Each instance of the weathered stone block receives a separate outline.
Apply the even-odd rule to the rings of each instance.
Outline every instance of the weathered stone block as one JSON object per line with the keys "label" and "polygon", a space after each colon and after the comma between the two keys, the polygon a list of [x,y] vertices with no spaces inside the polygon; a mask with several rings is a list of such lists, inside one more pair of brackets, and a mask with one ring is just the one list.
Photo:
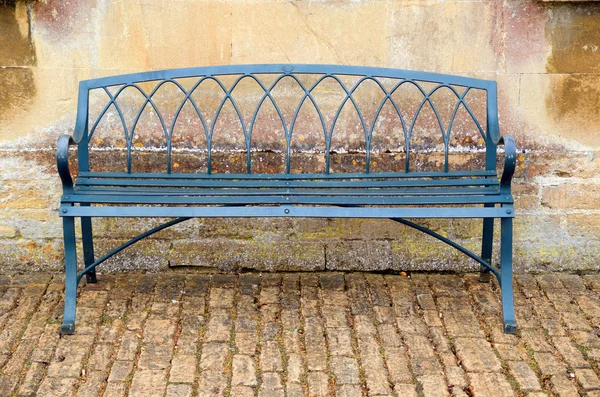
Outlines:
{"label": "weathered stone block", "polygon": [[331,270],[359,270],[368,269],[389,269],[391,264],[390,247],[389,243],[384,241],[342,241],[337,243],[329,244],[326,246],[327,258],[327,268]]}
{"label": "weathered stone block", "polygon": [[600,127],[594,118],[598,104],[598,94],[600,90],[600,81],[595,75],[539,74],[523,74],[520,87],[520,113],[527,123],[536,127],[538,137],[537,141],[539,146],[557,145],[557,149],[563,147],[578,150],[600,146],[599,132]]}
{"label": "weathered stone block", "polygon": [[596,184],[578,184],[580,183],[570,184],[563,183],[556,185],[550,185],[543,188],[542,193],[542,205],[554,209],[590,209],[592,210],[600,208],[600,185]]}
{"label": "weathered stone block", "polygon": [[11,226],[4,225],[0,225],[0,238],[12,238],[16,236],[18,231],[17,230],[17,229]]}
{"label": "weathered stone block", "polygon": [[566,218],[569,234],[574,237],[597,238],[600,234],[600,214],[590,213],[592,214],[568,214]]}
{"label": "weathered stone block", "polygon": [[[139,242],[104,262],[98,270],[110,272],[113,271],[132,271],[139,270],[160,271],[168,268],[168,259],[163,253],[168,252],[169,242],[157,240],[148,239]],[[117,240],[97,239],[94,241],[96,252],[108,252],[113,249],[126,242],[126,240]]]}
{"label": "weathered stone block", "polygon": [[[305,48],[312,48],[310,60],[317,63],[370,64],[379,65],[385,63],[385,23],[386,15],[385,4],[379,2],[369,3],[345,3],[342,8],[338,4],[320,3],[289,3],[273,1],[264,3],[251,2],[237,4],[233,9],[232,25],[239,27],[232,32],[231,62],[236,63],[304,62],[307,58]],[[303,31],[307,34],[289,36],[289,31]],[[256,52],[256,43],[262,43],[260,52]],[[369,49],[366,51],[357,51],[357,48]]]}
{"label": "weathered stone block", "polygon": [[[500,45],[495,38],[498,27],[493,2],[415,2],[407,4],[403,2],[390,3],[390,21],[395,21],[386,26],[389,47],[388,51],[389,63],[395,67],[407,69],[424,70],[449,73],[493,71],[497,70],[499,61],[497,52]],[[476,24],[462,23],[466,20],[477,20]],[[418,35],[413,34],[418,31]]]}
{"label": "weathered stone block", "polygon": [[173,249],[170,256],[170,266],[209,266],[224,270],[230,270],[244,268],[263,270],[315,270],[324,268],[324,254],[322,244],[311,242],[294,242],[265,239],[248,241],[242,240],[211,239],[198,241],[186,240],[178,240],[173,242]]}

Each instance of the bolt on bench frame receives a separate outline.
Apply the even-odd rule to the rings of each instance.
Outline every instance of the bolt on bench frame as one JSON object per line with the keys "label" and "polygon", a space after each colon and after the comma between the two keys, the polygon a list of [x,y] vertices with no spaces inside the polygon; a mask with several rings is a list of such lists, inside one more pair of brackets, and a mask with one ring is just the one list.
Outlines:
{"label": "bolt on bench frame", "polygon": [[[514,210],[511,183],[516,164],[516,147],[512,137],[499,135],[496,82],[448,75],[380,68],[328,65],[238,65],[164,70],[87,80],[80,82],[77,119],[74,134],[59,137],[57,147],[57,165],[63,188],[59,212],[63,220],[65,256],[65,304],[62,334],[74,333],[77,287],[84,275],[89,283],[97,283],[95,267],[121,250],[154,233],[194,217],[302,217],[325,218],[386,218],[414,228],[455,248],[480,264],[482,281],[488,281],[491,272],[500,283],[505,333],[516,333],[512,279],[512,247]],[[285,174],[252,174],[251,148],[252,133],[260,108],[268,99],[281,121],[286,142]],[[171,168],[172,138],[175,124],[186,102],[192,105],[202,125],[207,140],[207,173],[173,173]],[[293,132],[302,104],[310,102],[314,106],[322,128],[325,145],[325,172],[320,174],[291,174],[290,156]],[[246,174],[213,173],[211,163],[213,134],[216,121],[227,100],[233,105],[243,130],[247,155]],[[127,172],[91,172],[89,165],[89,144],[96,127],[111,105],[116,109],[125,134],[127,157]],[[365,138],[366,172],[331,173],[331,140],[339,116],[347,102],[356,110]],[[386,102],[392,105],[401,123],[405,144],[404,172],[371,172],[371,146],[374,126]],[[163,173],[132,172],[131,158],[133,137],[142,112],[149,104],[158,116],[166,141],[167,171]],[[450,132],[461,104],[473,120],[486,145],[485,171],[450,171],[448,164]],[[432,108],[441,130],[445,151],[443,172],[410,171],[411,138],[417,118],[426,103]],[[95,260],[91,217],[170,217],[175,218],[136,237]],[[407,219],[412,218],[483,218],[482,251],[479,256],[436,232]],[[313,94],[322,81],[336,81],[345,94],[329,127]],[[303,92],[289,126],[272,94],[273,90],[282,79],[293,79]],[[250,123],[245,123],[232,92],[243,79],[253,79],[261,89],[261,96]],[[222,91],[223,98],[210,124],[191,95],[204,81],[213,81]],[[163,84],[173,84],[185,95],[169,127],[152,97]],[[384,96],[369,126],[353,94],[366,80],[377,84]],[[413,85],[423,96],[416,113],[409,119],[402,114],[392,94],[405,84]],[[146,98],[132,125],[128,126],[117,100],[122,91],[130,86]],[[450,90],[457,98],[449,124],[445,127],[431,96],[441,88]],[[464,98],[471,89],[486,90],[486,128],[482,127]],[[89,91],[100,88],[107,94],[109,101],[93,124],[89,124]],[[78,272],[76,253],[75,217],[81,219],[84,268]],[[500,268],[492,266],[494,219],[500,219]],[[69,168],[68,155],[70,145],[78,145],[78,178],[74,184]],[[499,181],[496,170],[497,148],[501,143],[505,147],[504,168]],[[176,79],[198,77],[193,88],[186,90]],[[304,74],[319,76],[314,84],[307,86],[298,78]],[[147,94],[138,83],[156,80],[157,87]],[[221,82],[220,76],[239,76],[229,89]],[[359,80],[351,87],[346,86],[339,76],[354,76]],[[260,79],[260,75],[275,75],[275,81],[267,87]],[[380,79],[397,79],[397,84],[387,90]],[[435,83],[433,89],[424,89],[422,83]]]}

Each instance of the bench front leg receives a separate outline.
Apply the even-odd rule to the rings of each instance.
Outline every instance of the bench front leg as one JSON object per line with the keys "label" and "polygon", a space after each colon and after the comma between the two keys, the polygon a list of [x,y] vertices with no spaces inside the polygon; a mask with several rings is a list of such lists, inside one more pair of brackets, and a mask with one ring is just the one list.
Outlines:
{"label": "bench front leg", "polygon": [[[494,225],[494,218],[484,218],[483,221],[482,248],[481,259],[489,264],[492,264],[493,243]],[[490,280],[490,270],[483,266],[480,266],[480,282],[488,283]],[[484,204],[484,207],[494,207],[493,202],[488,204]]]}
{"label": "bench front leg", "polygon": [[[93,237],[91,217],[81,217],[82,236],[82,240],[85,268],[93,263],[94,263],[95,259],[93,241]],[[97,283],[96,271],[95,268],[85,274],[87,283]],[[89,204],[81,204],[82,206],[86,205],[89,206]]]}
{"label": "bench front leg", "polygon": [[74,217],[63,217],[64,248],[65,254],[65,284],[64,311],[63,322],[61,328],[61,334],[73,334],[74,330],[76,309],[77,279],[77,265]]}
{"label": "bench front leg", "polygon": [[508,334],[516,334],[517,329],[514,310],[513,281],[512,262],[513,246],[512,248],[513,232],[513,218],[501,218],[501,249],[500,254],[501,270],[501,283],[502,305],[504,321],[504,332]]}

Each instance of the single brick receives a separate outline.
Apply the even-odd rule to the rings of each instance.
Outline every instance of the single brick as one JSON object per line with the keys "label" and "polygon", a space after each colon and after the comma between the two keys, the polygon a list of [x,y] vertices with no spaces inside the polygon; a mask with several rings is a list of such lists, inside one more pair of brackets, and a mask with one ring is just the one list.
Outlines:
{"label": "single brick", "polygon": [[319,372],[310,372],[307,377],[308,387],[308,392],[309,396],[314,397],[327,397],[331,395],[329,383],[329,378],[327,374],[323,372],[317,371]]}
{"label": "single brick", "polygon": [[133,366],[134,362],[129,360],[125,361],[118,360],[113,363],[111,371],[108,380],[110,382],[125,382],[131,373]]}
{"label": "single brick", "polygon": [[118,382],[114,383],[108,383],[106,387],[104,392],[103,397],[122,397],[125,393],[126,388],[127,384],[123,382]]}
{"label": "single brick", "polygon": [[[336,388],[336,397],[361,397],[363,396],[361,388],[359,385],[342,385],[337,387]],[[398,395],[403,395],[404,397],[403,393]],[[413,397],[411,396],[406,396],[409,397]],[[415,396],[416,397],[416,393]]]}
{"label": "single brick", "polygon": [[230,351],[228,345],[224,343],[207,343],[202,346],[202,350],[200,362],[200,371],[206,371],[208,370],[213,371],[222,371]]}
{"label": "single brick", "polygon": [[228,342],[230,339],[230,331],[233,323],[232,318],[230,313],[222,309],[218,310],[213,310],[206,328],[205,341],[210,342]]}
{"label": "single brick", "polygon": [[36,394],[36,397],[47,397],[66,396],[70,396],[77,382],[77,379],[71,378],[58,378],[46,377],[42,382]]}
{"label": "single brick", "polygon": [[427,375],[416,378],[420,384],[421,384],[424,396],[439,397],[449,397],[450,395],[446,384],[442,375]]}
{"label": "single brick", "polygon": [[575,369],[575,375],[577,380],[581,386],[585,391],[595,390],[600,389],[600,381],[597,375],[594,370],[590,369]]}
{"label": "single brick", "polygon": [[456,353],[466,371],[471,372],[499,372],[502,370],[500,362],[488,342],[483,339],[457,338],[455,341]]}
{"label": "single brick", "polygon": [[336,385],[349,384],[360,384],[358,363],[354,358],[338,356],[332,356],[330,359],[330,364],[331,370],[335,377],[335,381]]}
{"label": "single brick", "polygon": [[258,336],[254,333],[242,332],[244,333],[236,333],[235,337],[235,341],[237,349],[238,349],[239,353],[247,355],[254,355],[255,353],[258,342]]}
{"label": "single brick", "polygon": [[189,355],[179,354],[173,357],[170,370],[169,381],[175,383],[193,383],[196,370],[196,357],[193,355]]}
{"label": "single brick", "polygon": [[278,343],[272,341],[268,341],[261,346],[261,351],[260,360],[261,370],[267,372],[271,372],[276,371],[278,372],[283,371],[283,366],[282,361],[281,354]]}
{"label": "single brick", "polygon": [[231,386],[247,386],[251,387],[257,385],[257,380],[255,370],[254,360],[250,356],[237,354],[233,357],[232,368],[233,372]]}
{"label": "single brick", "polygon": [[520,387],[520,389],[526,392],[537,391],[542,390],[536,375],[526,362],[522,361],[509,361],[508,365],[511,372],[517,381]]}
{"label": "single brick", "polygon": [[287,365],[287,378],[288,382],[293,382],[298,383],[302,382],[302,378],[304,374],[304,369],[302,357],[300,354],[290,354],[288,358]]}
{"label": "single brick", "polygon": [[[254,390],[252,387],[244,386],[235,386],[231,388],[231,397],[254,397]],[[288,395],[289,397],[289,392]]]}
{"label": "single brick", "polygon": [[391,382],[395,384],[399,384],[410,383],[412,380],[412,375],[408,366],[408,361],[404,349],[391,347],[389,348],[385,348],[385,358]]}
{"label": "single brick", "polygon": [[[18,391],[17,396],[20,397],[30,396],[34,396],[45,374],[46,366],[45,364],[37,362],[33,362],[29,367],[21,384]],[[2,390],[8,390],[8,386],[7,388]]]}
{"label": "single brick", "polygon": [[347,356],[353,356],[352,341],[351,333],[350,328],[328,328],[326,329],[329,351],[332,355]]}
{"label": "single brick", "polygon": [[117,357],[118,360],[134,360],[136,357],[139,342],[139,338],[136,331],[125,331],[125,333],[123,334],[119,350]]}
{"label": "single brick", "polygon": [[552,390],[559,396],[580,396],[575,385],[574,381],[570,380],[566,375],[562,374],[560,375],[552,375],[551,380]]}
{"label": "single brick", "polygon": [[220,372],[214,371],[205,371],[200,374],[198,382],[198,397],[224,397],[227,389],[227,377]]}
{"label": "single brick", "polygon": [[262,374],[262,383],[259,389],[258,394],[259,397],[284,397],[284,388],[282,384],[281,376],[277,373],[266,372]]}
{"label": "single brick", "polygon": [[166,370],[142,370],[140,371],[136,371],[133,378],[129,394],[130,396],[159,397],[163,397],[167,385],[166,376]]}
{"label": "single brick", "polygon": [[513,397],[515,394],[510,384],[505,376],[500,373],[491,373],[469,373],[472,389],[474,396],[483,396],[506,397]]}
{"label": "single brick", "polygon": [[556,348],[563,357],[566,362],[570,366],[574,368],[588,368],[589,364],[584,358],[580,351],[576,348],[570,339],[566,337],[553,337],[552,339]]}
{"label": "single brick", "polygon": [[564,363],[559,360],[554,354],[550,353],[536,352],[534,354],[534,358],[540,369],[542,375],[547,376],[566,373],[566,367]]}
{"label": "single brick", "polygon": [[170,364],[172,353],[172,345],[161,345],[147,344],[142,347],[140,357],[138,363],[138,370],[167,370]]}
{"label": "single brick", "polygon": [[104,343],[100,343],[93,346],[93,351],[88,361],[86,368],[87,371],[106,371],[111,362],[111,357],[115,349],[116,348],[112,345]]}
{"label": "single brick", "polygon": [[107,376],[104,372],[100,371],[94,371],[87,374],[86,382],[79,386],[77,393],[77,397],[97,397],[99,394],[105,381]]}
{"label": "single brick", "polygon": [[191,397],[193,392],[192,386],[188,384],[169,384],[167,387],[165,397]]}

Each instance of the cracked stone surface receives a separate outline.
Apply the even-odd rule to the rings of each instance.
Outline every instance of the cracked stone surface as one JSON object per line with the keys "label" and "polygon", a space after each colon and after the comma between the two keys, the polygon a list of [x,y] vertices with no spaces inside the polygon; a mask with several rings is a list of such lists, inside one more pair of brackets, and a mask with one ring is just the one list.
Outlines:
{"label": "cracked stone surface", "polygon": [[298,273],[188,274],[176,273],[99,275],[99,284],[82,284],[79,290],[75,335],[59,336],[64,292],[61,275],[39,274],[0,277],[0,388],[2,396],[434,396],[600,396],[600,275],[524,274],[515,276],[515,305],[519,330],[516,336],[503,334],[498,284],[479,284],[477,274],[456,274],[414,273],[407,275],[360,273]]}

